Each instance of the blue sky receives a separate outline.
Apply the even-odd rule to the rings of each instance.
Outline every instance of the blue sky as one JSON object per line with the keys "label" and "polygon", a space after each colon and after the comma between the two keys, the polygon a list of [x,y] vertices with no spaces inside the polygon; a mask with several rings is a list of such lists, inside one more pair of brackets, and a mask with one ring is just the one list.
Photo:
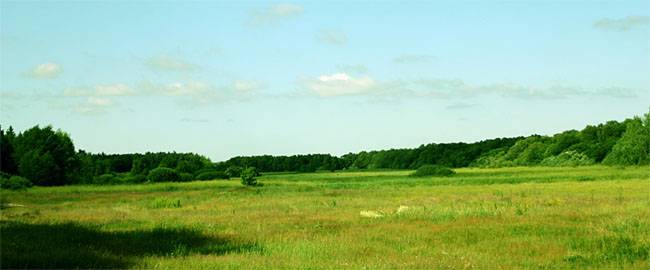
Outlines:
{"label": "blue sky", "polygon": [[199,152],[216,161],[239,155],[319,153],[341,154],[365,150],[411,147],[434,142],[473,141],[496,137],[554,133],[611,120],[620,120],[647,112],[650,105],[650,1],[548,1],[324,2],[262,2],[254,1],[210,2],[37,2],[1,1],[0,37],[0,123],[22,130],[38,124],[51,125],[70,133],[77,147],[94,152],[118,153],[156,151]]}

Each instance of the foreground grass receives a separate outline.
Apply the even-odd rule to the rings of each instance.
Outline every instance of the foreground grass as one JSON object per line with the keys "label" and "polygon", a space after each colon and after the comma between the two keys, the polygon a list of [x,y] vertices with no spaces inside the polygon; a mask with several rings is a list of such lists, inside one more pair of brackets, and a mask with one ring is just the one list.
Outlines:
{"label": "foreground grass", "polygon": [[242,268],[448,268],[457,269],[532,268],[615,268],[650,269],[650,167],[616,168],[595,166],[574,168],[461,169],[456,176],[449,178],[410,178],[407,171],[391,171],[271,175],[259,179],[265,186],[253,188],[242,187],[237,180],[124,186],[78,186],[47,188],[34,188],[24,192],[1,192],[5,207],[0,218],[2,268],[25,267],[48,268]]}

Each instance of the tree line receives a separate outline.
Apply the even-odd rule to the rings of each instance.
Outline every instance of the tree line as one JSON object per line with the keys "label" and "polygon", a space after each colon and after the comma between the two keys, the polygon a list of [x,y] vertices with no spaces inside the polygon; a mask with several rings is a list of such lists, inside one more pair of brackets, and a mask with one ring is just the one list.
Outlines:
{"label": "tree line", "polygon": [[25,178],[14,181],[26,181],[36,185],[47,186],[71,184],[102,184],[223,179],[239,176],[244,168],[256,168],[255,172],[303,172],[376,169],[416,169],[424,165],[439,165],[449,167],[561,166],[580,166],[600,163],[610,165],[641,165],[650,164],[650,111],[643,116],[627,119],[621,122],[611,121],[597,125],[589,125],[581,130],[570,130],[550,136],[533,135],[525,137],[499,138],[470,143],[434,143],[408,149],[396,149],[350,153],[338,157],[328,154],[317,154],[282,156],[263,155],[259,156],[237,156],[222,162],[214,163],[207,157],[192,153],[169,153],[117,154],[91,153],[81,150],[76,150],[69,134],[51,127],[33,127],[17,134],[10,126],[6,131],[0,126],[0,177],[7,180],[13,176]]}

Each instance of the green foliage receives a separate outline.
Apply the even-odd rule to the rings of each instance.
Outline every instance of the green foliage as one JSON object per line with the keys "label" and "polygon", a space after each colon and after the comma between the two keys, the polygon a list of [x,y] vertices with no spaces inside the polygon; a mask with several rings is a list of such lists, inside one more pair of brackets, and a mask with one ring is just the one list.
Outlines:
{"label": "green foliage", "polygon": [[10,177],[0,176],[0,188],[2,189],[17,190],[23,190],[28,188],[32,186],[32,182],[25,178],[20,176],[12,176]]}
{"label": "green foliage", "polygon": [[164,167],[159,167],[150,171],[147,176],[147,181],[152,182],[177,182],[181,180],[181,177],[179,173],[175,170],[170,168]]}
{"label": "green foliage", "polygon": [[556,156],[551,156],[544,159],[540,164],[544,166],[555,166],[559,167],[566,166],[578,166],[591,165],[595,163],[593,159],[589,158],[588,156],[583,153],[580,153],[572,150],[568,150],[570,151],[563,152]]}
{"label": "green foliage", "polygon": [[136,175],[127,174],[129,175],[124,176],[123,181],[125,183],[134,184],[139,183],[143,183],[147,181],[146,176],[138,174]]}
{"label": "green foliage", "polygon": [[225,179],[229,179],[230,177],[229,175],[224,172],[220,171],[205,171],[207,172],[203,172],[196,177],[197,180],[206,180]]}
{"label": "green foliage", "polygon": [[93,182],[93,184],[105,185],[120,184],[124,183],[123,179],[116,175],[115,174],[107,173],[108,174],[103,174],[99,176],[94,177]]}
{"label": "green foliage", "polygon": [[189,182],[195,180],[193,174],[189,173],[180,173],[180,181],[183,182]]}
{"label": "green foliage", "polygon": [[627,128],[621,139],[615,144],[611,152],[603,161],[604,164],[613,165],[639,165],[650,164],[650,112],[644,115],[644,119],[636,118],[632,121],[628,122]]}
{"label": "green foliage", "polygon": [[444,176],[442,177],[451,176],[455,174],[453,170],[447,167],[442,166],[438,165],[424,165],[420,167],[413,173],[409,176],[417,177],[436,176]]}
{"label": "green foliage", "polygon": [[257,181],[256,177],[257,177],[259,173],[257,171],[255,167],[249,167],[244,169],[241,173],[241,183],[246,186],[253,186],[257,185]]}
{"label": "green foliage", "polygon": [[16,136],[11,125],[9,129],[5,132],[0,125],[0,171],[11,174],[17,174],[18,172],[16,163],[14,159],[14,141]]}
{"label": "green foliage", "polygon": [[471,167],[490,168],[508,167],[515,166],[513,162],[505,159],[506,154],[507,150],[506,148],[501,148],[499,149],[495,149],[484,154],[480,156],[480,157],[470,164]]}
{"label": "green foliage", "polygon": [[67,134],[61,131],[54,131],[50,125],[44,128],[36,126],[19,134],[13,141],[14,155],[14,160],[18,161],[18,171],[20,175],[29,179],[36,185],[61,185],[76,182],[79,163],[78,162],[72,141]]}
{"label": "green foliage", "polygon": [[236,166],[232,165],[234,166],[229,166],[225,171],[226,174],[231,177],[240,177],[242,172],[243,168],[239,166]]}

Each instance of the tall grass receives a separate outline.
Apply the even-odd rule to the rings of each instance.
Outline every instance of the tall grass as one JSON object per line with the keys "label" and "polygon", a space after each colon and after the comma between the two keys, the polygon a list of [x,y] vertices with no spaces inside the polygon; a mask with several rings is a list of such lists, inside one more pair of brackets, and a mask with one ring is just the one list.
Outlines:
{"label": "tall grass", "polygon": [[[536,268],[560,269],[573,268],[611,268],[650,269],[650,167],[619,168],[592,166],[572,168],[459,169],[454,177],[408,178],[409,171],[342,172],[303,174],[277,174],[259,177],[262,187],[242,187],[238,180],[105,186],[74,186],[30,189],[22,192],[2,191],[0,195],[6,205],[22,205],[2,209],[0,220],[2,268],[238,268],[242,269],[295,268],[331,269],[336,268],[449,268],[453,269]],[[370,217],[361,213],[377,213],[381,215]]]}

